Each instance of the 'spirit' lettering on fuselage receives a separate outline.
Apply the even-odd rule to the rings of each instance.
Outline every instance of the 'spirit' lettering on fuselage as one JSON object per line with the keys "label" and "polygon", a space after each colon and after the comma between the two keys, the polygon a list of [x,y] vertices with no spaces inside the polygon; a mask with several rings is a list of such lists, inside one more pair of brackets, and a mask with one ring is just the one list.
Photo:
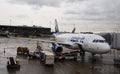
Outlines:
{"label": "'spirit' lettering on fuselage", "polygon": [[71,37],[70,41],[75,42],[79,42],[83,43],[85,39],[85,37]]}

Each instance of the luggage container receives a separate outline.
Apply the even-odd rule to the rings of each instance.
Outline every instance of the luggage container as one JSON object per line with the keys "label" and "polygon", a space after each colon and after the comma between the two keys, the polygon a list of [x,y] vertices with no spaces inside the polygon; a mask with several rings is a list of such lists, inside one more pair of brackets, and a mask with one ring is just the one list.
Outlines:
{"label": "luggage container", "polygon": [[18,60],[17,60],[12,57],[8,57],[7,65],[7,69],[20,69],[20,65]]}
{"label": "luggage container", "polygon": [[40,61],[44,62],[46,65],[53,65],[54,63],[54,56],[53,52],[47,51],[41,51],[40,56]]}
{"label": "luggage container", "polygon": [[17,50],[17,55],[28,55],[29,53],[29,49],[26,47],[18,47]]}
{"label": "luggage container", "polygon": [[29,52],[28,57],[28,59],[39,59],[40,57],[40,52]]}

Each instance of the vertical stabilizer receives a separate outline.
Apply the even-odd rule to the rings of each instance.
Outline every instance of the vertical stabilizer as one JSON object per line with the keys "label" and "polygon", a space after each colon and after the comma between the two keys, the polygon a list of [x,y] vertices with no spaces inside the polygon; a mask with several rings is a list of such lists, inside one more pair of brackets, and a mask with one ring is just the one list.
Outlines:
{"label": "vertical stabilizer", "polygon": [[75,33],[76,27],[75,29],[75,25],[74,23],[74,27],[71,33]]}
{"label": "vertical stabilizer", "polygon": [[76,30],[75,26],[72,31],[72,33],[75,33],[75,28]]}
{"label": "vertical stabilizer", "polygon": [[59,30],[57,22],[57,19],[55,19],[55,34],[59,34]]}

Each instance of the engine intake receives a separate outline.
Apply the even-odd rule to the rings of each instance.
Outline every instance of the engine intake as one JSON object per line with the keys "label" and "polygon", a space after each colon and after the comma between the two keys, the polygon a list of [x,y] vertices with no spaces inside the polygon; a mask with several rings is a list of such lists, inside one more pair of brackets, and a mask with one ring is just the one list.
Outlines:
{"label": "engine intake", "polygon": [[59,53],[63,51],[63,47],[57,44],[58,43],[53,43],[52,46],[52,51],[56,53]]}

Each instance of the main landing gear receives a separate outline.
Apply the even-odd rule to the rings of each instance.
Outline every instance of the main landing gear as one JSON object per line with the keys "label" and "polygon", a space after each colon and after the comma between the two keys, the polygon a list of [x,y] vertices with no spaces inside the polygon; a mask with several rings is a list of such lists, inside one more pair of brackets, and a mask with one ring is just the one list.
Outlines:
{"label": "main landing gear", "polygon": [[80,50],[80,53],[82,61],[84,61],[85,55],[85,51],[84,50]]}
{"label": "main landing gear", "polygon": [[85,53],[85,51],[83,50],[81,45],[78,45],[80,50],[80,54],[82,61],[84,61]]}

